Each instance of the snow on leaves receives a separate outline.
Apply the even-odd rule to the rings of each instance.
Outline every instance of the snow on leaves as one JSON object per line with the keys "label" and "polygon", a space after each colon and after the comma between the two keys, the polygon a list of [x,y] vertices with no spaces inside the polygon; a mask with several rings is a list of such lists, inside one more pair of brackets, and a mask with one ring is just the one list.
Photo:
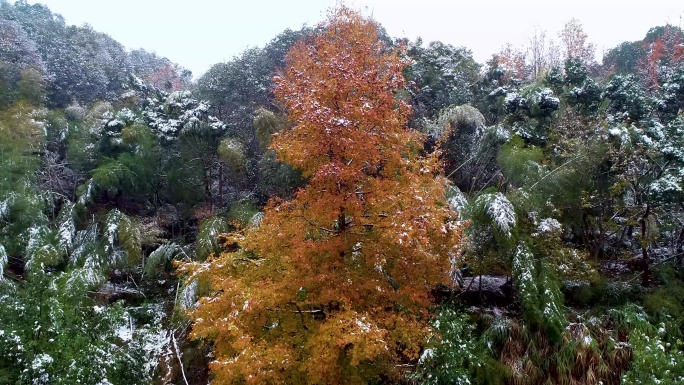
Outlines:
{"label": "snow on leaves", "polygon": [[52,241],[51,237],[52,233],[47,226],[35,226],[27,229],[28,240],[26,250],[26,257],[25,268],[29,271],[35,271],[42,270],[44,267],[56,265],[60,262],[62,255],[60,251]]}
{"label": "snow on leaves", "polygon": [[455,212],[461,213],[467,208],[468,204],[467,198],[465,194],[459,190],[457,186],[450,186],[447,192],[447,202]]}
{"label": "snow on leaves", "polygon": [[181,133],[196,130],[205,127],[220,134],[226,129],[225,124],[221,122],[216,118],[209,115],[209,106],[207,102],[194,99],[189,91],[177,91],[170,94],[160,93],[160,98],[155,98],[147,99],[142,114],[142,118],[145,123],[155,130],[158,136],[165,140],[170,141],[175,140]]}
{"label": "snow on leaves", "polygon": [[0,24],[0,55],[0,60],[11,63],[17,63],[21,65],[42,66],[42,61],[37,53],[35,44],[23,29],[20,24],[13,20],[0,19]]}
{"label": "snow on leaves", "polygon": [[73,246],[73,242],[76,234],[76,228],[74,218],[75,214],[74,209],[75,205],[71,203],[66,203],[62,209],[58,218],[59,227],[57,231],[58,241],[58,246],[67,251],[71,250]]}
{"label": "snow on leaves", "polygon": [[544,218],[539,224],[534,235],[542,235],[546,236],[550,234],[558,234],[562,231],[562,227],[559,221],[553,218]]}
{"label": "snow on leaves", "polygon": [[15,194],[10,193],[2,200],[0,202],[0,220],[5,220],[9,217],[11,210],[11,208],[15,200],[16,196]]}
{"label": "snow on leaves", "polygon": [[[117,144],[121,144],[121,137],[123,128],[136,124],[149,126],[159,138],[167,142],[173,141],[181,134],[200,130],[205,128],[219,135],[224,133],[227,125],[209,114],[210,106],[206,101],[201,101],[194,98],[190,91],[177,91],[170,93],[156,90],[142,83],[134,83],[132,93],[139,94],[141,101],[139,114],[125,107],[117,112],[107,111],[103,114],[100,126],[95,131],[110,138]],[[137,78],[132,78],[134,82],[142,82]],[[145,95],[151,93],[150,97]]]}
{"label": "snow on leaves", "polygon": [[0,282],[5,279],[4,278],[4,269],[8,262],[8,255],[3,245],[0,245]]}
{"label": "snow on leaves", "polygon": [[84,290],[87,290],[95,288],[104,283],[105,279],[104,275],[102,272],[102,266],[96,255],[88,256],[82,267],[74,269],[67,274],[66,286],[69,292],[76,293],[80,293]]}
{"label": "snow on leaves", "polygon": [[157,267],[164,264],[169,261],[178,254],[182,251],[179,246],[174,243],[164,243],[152,252],[147,258],[145,266],[145,273],[150,274],[154,272]]}
{"label": "snow on leaves", "polygon": [[565,317],[562,310],[563,300],[559,289],[545,271],[544,263],[537,260],[528,246],[523,243],[518,245],[514,254],[512,269],[515,284],[519,294],[524,313],[530,322],[543,326],[552,339],[558,339],[564,329]]}
{"label": "snow on leaves", "polygon": [[508,237],[512,236],[511,232],[515,226],[517,221],[514,206],[502,193],[498,192],[496,193],[489,193],[481,195],[475,200],[475,205],[484,209],[492,222],[501,233]]}
{"label": "snow on leaves", "polygon": [[554,93],[551,89],[547,88],[541,88],[533,94],[531,98],[532,102],[538,106],[541,110],[548,111],[554,111],[560,109],[560,100]]}

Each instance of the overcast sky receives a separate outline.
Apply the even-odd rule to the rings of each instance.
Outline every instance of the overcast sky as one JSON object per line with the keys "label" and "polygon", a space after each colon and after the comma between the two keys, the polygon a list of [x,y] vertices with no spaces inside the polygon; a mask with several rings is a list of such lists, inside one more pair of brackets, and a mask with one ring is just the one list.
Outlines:
{"label": "overcast sky", "polygon": [[[96,30],[110,35],[129,49],[142,48],[168,58],[193,71],[195,77],[199,76],[213,64],[230,59],[248,47],[264,45],[286,28],[298,29],[305,24],[314,25],[325,18],[326,10],[339,1],[333,0],[182,0],[43,0],[28,2],[46,4],[53,12],[61,14],[68,24],[81,25],[88,22]],[[437,40],[457,46],[464,46],[471,49],[477,62],[483,63],[506,42],[521,47],[537,25],[555,38],[565,22],[574,17],[581,21],[591,41],[597,45],[599,60],[602,52],[624,41],[641,40],[650,27],[667,23],[681,25],[684,14],[684,1],[622,1],[614,0],[538,1],[492,0],[488,1],[430,0],[353,0],[346,3],[379,20],[391,36],[414,39],[419,36],[426,42]]]}

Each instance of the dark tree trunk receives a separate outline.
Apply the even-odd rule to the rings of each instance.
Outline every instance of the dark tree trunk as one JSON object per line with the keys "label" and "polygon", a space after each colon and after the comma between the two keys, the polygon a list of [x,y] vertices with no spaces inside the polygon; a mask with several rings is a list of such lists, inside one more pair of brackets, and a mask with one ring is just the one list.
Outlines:
{"label": "dark tree trunk", "polygon": [[219,165],[219,174],[218,176],[219,180],[219,184],[218,188],[219,188],[217,200],[218,207],[222,207],[223,205],[223,165],[221,162]]}
{"label": "dark tree trunk", "polygon": [[642,286],[648,286],[649,282],[650,274],[650,263],[647,250],[648,245],[646,240],[647,234],[647,219],[650,213],[650,206],[648,202],[646,205],[646,210],[641,220],[641,233],[642,263],[643,270],[642,273]]}

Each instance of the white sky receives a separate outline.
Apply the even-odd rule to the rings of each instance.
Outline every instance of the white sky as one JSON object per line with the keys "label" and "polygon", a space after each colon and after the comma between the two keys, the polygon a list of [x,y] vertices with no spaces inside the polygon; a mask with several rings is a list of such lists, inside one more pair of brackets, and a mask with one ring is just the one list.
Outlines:
{"label": "white sky", "polygon": [[[312,26],[324,19],[328,8],[337,4],[337,0],[119,0],[41,0],[28,2],[46,4],[52,12],[61,14],[68,24],[81,25],[88,22],[96,30],[110,35],[129,49],[142,48],[168,58],[191,70],[196,78],[214,64],[231,58],[250,46],[262,46],[286,28],[298,29],[305,24]],[[615,46],[622,42],[642,39],[649,28],[669,22],[679,26],[684,15],[684,1],[552,0],[541,1],[489,0],[482,1],[462,0],[347,0],[348,4],[375,18],[385,27],[391,36],[414,39],[419,36],[426,42],[437,40],[457,46],[464,46],[472,50],[476,60],[482,64],[506,43],[521,47],[537,25],[547,31],[547,35],[557,39],[557,33],[571,17],[581,20],[590,41],[597,45],[599,60],[603,51]]]}

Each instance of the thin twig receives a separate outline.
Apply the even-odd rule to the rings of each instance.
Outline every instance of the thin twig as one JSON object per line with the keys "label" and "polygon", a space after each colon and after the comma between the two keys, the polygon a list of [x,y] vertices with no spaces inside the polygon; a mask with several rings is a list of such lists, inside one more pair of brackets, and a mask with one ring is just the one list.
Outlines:
{"label": "thin twig", "polygon": [[529,189],[535,188],[534,187],[549,176],[553,174],[560,169],[570,163],[576,160],[579,156],[579,155],[569,160],[563,164],[559,166],[541,178],[531,186],[530,185]]}
{"label": "thin twig", "polygon": [[183,364],[181,358],[180,352],[178,346],[176,342],[175,336],[173,331],[171,331],[171,336],[174,347],[175,353],[176,351],[176,356],[178,360],[180,369],[184,380],[186,385],[189,385],[187,378],[184,371]]}
{"label": "thin twig", "polygon": [[475,158],[476,155],[474,155],[465,161],[454,170],[445,177],[448,178],[450,177],[461,168],[470,161]]}

